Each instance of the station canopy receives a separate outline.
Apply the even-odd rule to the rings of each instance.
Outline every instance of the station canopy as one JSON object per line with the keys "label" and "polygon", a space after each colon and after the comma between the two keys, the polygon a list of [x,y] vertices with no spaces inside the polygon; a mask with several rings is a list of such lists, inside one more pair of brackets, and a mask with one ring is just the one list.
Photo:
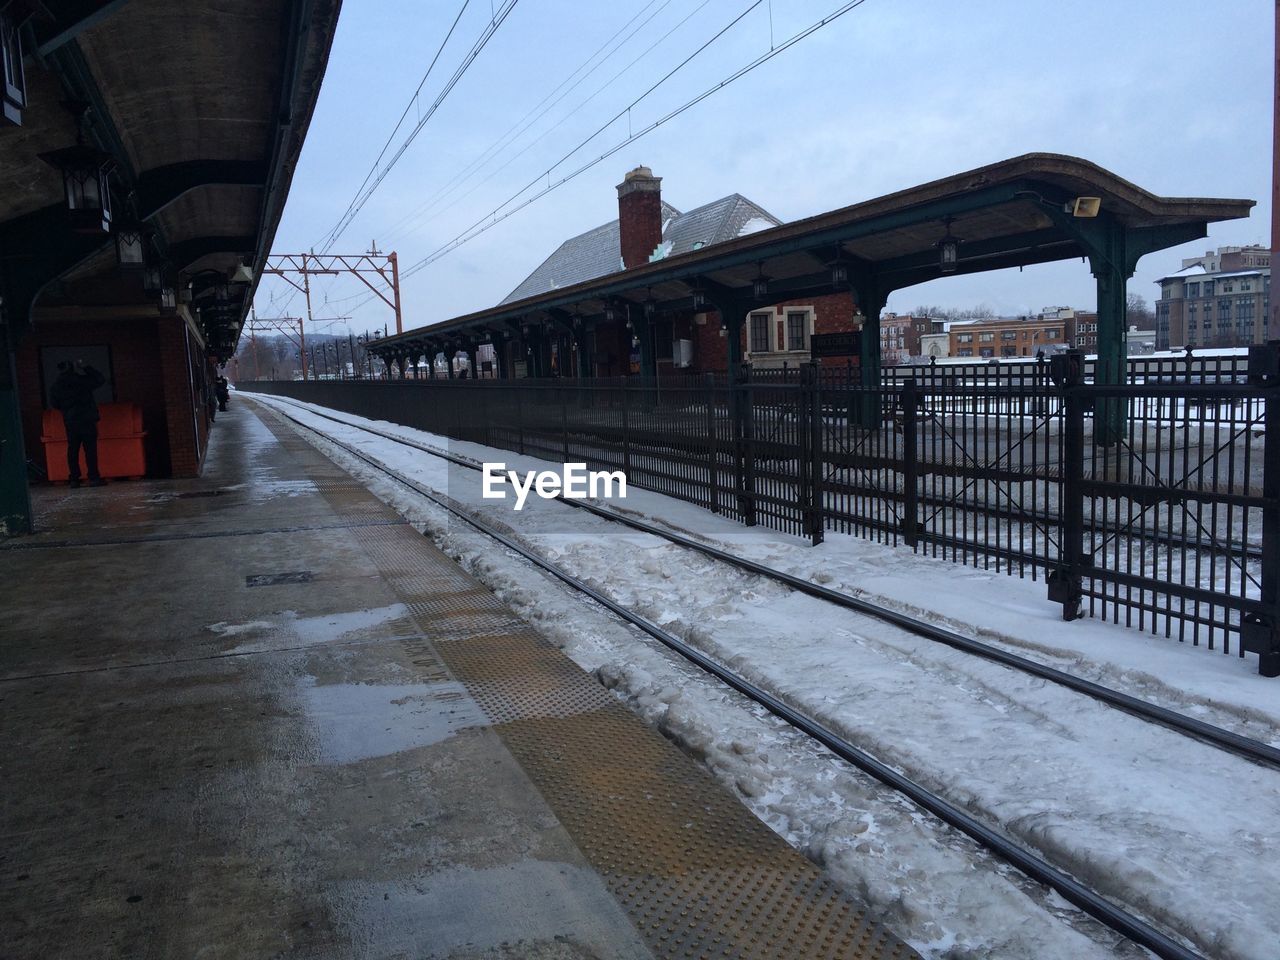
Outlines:
{"label": "station canopy", "polygon": [[[336,25],[340,0],[219,0],[218,4],[176,3],[169,0],[6,0],[0,8],[9,25],[19,22],[25,57],[25,104],[15,125],[0,127],[0,254],[15,267],[8,276],[6,316],[18,334],[30,323],[69,314],[108,317],[145,303],[152,314],[157,308],[143,295],[142,280],[118,269],[113,234],[136,225],[144,227],[156,262],[174,286],[195,277],[232,274],[243,264],[258,276],[280,218],[296,162],[316,100]],[[42,156],[73,146],[79,141],[107,157],[112,205],[111,234],[68,231],[62,174]],[[235,304],[220,311],[220,323],[238,328],[252,297],[252,283],[235,289]],[[225,330],[210,329],[211,345],[235,346]]]}
{"label": "station canopy", "polygon": [[[1086,160],[1064,155],[1032,153],[704,248],[423,327],[379,341],[376,350],[385,357],[465,338],[481,340],[518,324],[569,314],[587,321],[600,318],[608,304],[653,302],[659,309],[688,308],[697,290],[715,307],[751,305],[849,289],[873,321],[889,292],[942,277],[1086,257],[1095,273],[1105,267],[1130,274],[1138,256],[1206,236],[1208,223],[1248,216],[1252,200],[1159,197]],[[960,240],[953,270],[943,270],[939,244],[949,237]],[[753,298],[753,287],[757,278],[767,277],[767,296]]]}

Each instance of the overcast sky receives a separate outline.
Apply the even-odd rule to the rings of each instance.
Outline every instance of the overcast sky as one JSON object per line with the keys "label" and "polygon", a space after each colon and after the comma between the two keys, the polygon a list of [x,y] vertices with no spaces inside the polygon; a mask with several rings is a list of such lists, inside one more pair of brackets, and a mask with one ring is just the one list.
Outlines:
{"label": "overcast sky", "polygon": [[[628,169],[643,163],[663,178],[663,198],[684,211],[737,191],[788,222],[1027,152],[1058,152],[1086,158],[1158,195],[1251,198],[1258,202],[1250,219],[1210,226],[1209,238],[1143,258],[1128,289],[1154,301],[1155,279],[1179,267],[1179,259],[1220,245],[1269,242],[1273,7],[1267,0],[1024,0],[868,0],[749,74],[402,281],[406,329],[495,305],[566,238],[617,218],[615,186]],[[442,248],[537,180],[520,200],[563,177],[841,6],[841,0],[766,0],[579,152],[561,158],[752,5],[752,0],[521,0],[336,244],[332,251],[396,250],[403,271]],[[330,63],[274,249],[278,254],[317,248],[347,207],[408,104],[463,0],[345,0]],[[894,293],[888,308],[902,313],[922,304],[959,308],[986,303],[1002,314],[1021,314],[1054,304],[1093,309],[1096,289],[1085,265],[1075,261],[934,282]],[[505,0],[471,0],[391,149],[429,107]],[[366,302],[354,277],[317,279],[315,316],[353,316],[333,329],[377,327],[393,321],[384,305]],[[266,278],[257,296],[259,314],[301,311],[278,280]],[[576,80],[578,85],[535,121]]]}

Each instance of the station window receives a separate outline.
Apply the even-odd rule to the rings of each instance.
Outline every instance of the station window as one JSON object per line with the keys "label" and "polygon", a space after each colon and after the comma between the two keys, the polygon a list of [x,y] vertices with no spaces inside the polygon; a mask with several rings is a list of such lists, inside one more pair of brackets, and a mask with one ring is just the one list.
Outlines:
{"label": "station window", "polygon": [[1186,297],[1193,298],[1200,296],[1200,282],[1188,282],[1186,285]]}
{"label": "station window", "polygon": [[979,334],[979,342],[986,343],[994,342],[994,332],[985,332]]}
{"label": "station window", "polygon": [[753,313],[750,317],[750,334],[749,345],[751,353],[764,353],[770,351],[770,329],[772,318],[772,313]]}
{"label": "station window", "polygon": [[967,333],[957,334],[957,342],[964,344],[972,343],[973,339],[971,334]]}
{"label": "station window", "polygon": [[[787,340],[787,349],[793,351],[803,351],[807,349],[808,343],[809,314],[804,311],[787,312],[786,330]],[[901,335],[897,339],[898,347],[902,346]]]}

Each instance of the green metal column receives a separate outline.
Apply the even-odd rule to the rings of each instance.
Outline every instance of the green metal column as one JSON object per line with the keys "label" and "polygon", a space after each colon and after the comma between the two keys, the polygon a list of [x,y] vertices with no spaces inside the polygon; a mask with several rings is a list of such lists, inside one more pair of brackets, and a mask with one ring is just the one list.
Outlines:
{"label": "green metal column", "polygon": [[728,373],[731,384],[741,380],[743,355],[742,346],[742,332],[746,315],[745,308],[737,304],[717,302],[716,306],[720,314],[726,331],[728,362]]}
{"label": "green metal column", "polygon": [[[1138,260],[1146,254],[1205,236],[1206,230],[1204,223],[1180,225],[1172,227],[1125,227],[1104,209],[1095,217],[1076,217],[1067,212],[1066,205],[1046,204],[1045,212],[1064,231],[1075,238],[1086,253],[1097,285],[1098,335],[1098,359],[1094,373],[1094,385],[1124,385],[1127,377],[1127,281],[1134,273]],[[1121,441],[1127,429],[1128,403],[1123,397],[1098,398],[1094,412],[1093,436],[1095,445],[1112,446]]]}
{"label": "green metal column", "polygon": [[[1093,274],[1096,278],[1098,323],[1097,346],[1098,353],[1094,374],[1094,385],[1120,385],[1125,383],[1127,360],[1127,279],[1133,273],[1115,265],[1123,262],[1123,237],[1120,237],[1121,257],[1092,258]],[[1100,397],[1095,406],[1093,437],[1096,445],[1111,446],[1119,443],[1125,433],[1127,418],[1127,399],[1117,397]]]}
{"label": "green metal column", "polygon": [[33,520],[26,471],[26,457],[16,379],[14,353],[11,330],[8,324],[0,320],[0,537],[33,532]]}
{"label": "green metal column", "polygon": [[878,428],[882,420],[883,398],[881,392],[881,343],[880,316],[887,298],[874,275],[865,274],[855,279],[852,292],[859,310],[864,318],[860,338],[859,380],[862,390],[858,402],[850,411],[851,423],[869,429]]}
{"label": "green metal column", "polygon": [[656,359],[654,346],[652,325],[645,321],[641,321],[636,327],[637,335],[640,343],[641,375],[654,380],[657,376]]}
{"label": "green metal column", "polygon": [[581,326],[575,330],[574,341],[576,347],[578,374],[579,379],[590,379],[593,375],[592,351],[588,348],[594,341],[594,334]]}

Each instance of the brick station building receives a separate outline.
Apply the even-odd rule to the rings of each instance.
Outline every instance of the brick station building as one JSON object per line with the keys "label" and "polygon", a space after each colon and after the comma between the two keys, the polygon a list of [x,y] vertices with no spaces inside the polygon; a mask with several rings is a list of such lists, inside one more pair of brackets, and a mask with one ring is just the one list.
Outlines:
{"label": "brick station building", "polygon": [[[686,212],[661,199],[661,181],[648,167],[640,166],[628,172],[617,188],[619,218],[565,241],[501,302],[506,304],[680,254],[709,247],[779,225],[783,222],[737,192]],[[744,359],[757,368],[776,368],[809,362],[812,335],[856,331],[862,324],[853,299],[848,291],[784,301],[752,310],[741,332]],[[715,309],[657,316],[650,326],[658,375],[726,371],[728,364],[727,334]],[[607,377],[640,372],[640,349],[636,338],[623,325],[612,329],[597,328],[589,346],[592,375]],[[552,369],[556,373],[577,369],[568,353],[576,349],[567,339],[552,343]],[[527,369],[518,358],[513,358],[516,375]]]}

